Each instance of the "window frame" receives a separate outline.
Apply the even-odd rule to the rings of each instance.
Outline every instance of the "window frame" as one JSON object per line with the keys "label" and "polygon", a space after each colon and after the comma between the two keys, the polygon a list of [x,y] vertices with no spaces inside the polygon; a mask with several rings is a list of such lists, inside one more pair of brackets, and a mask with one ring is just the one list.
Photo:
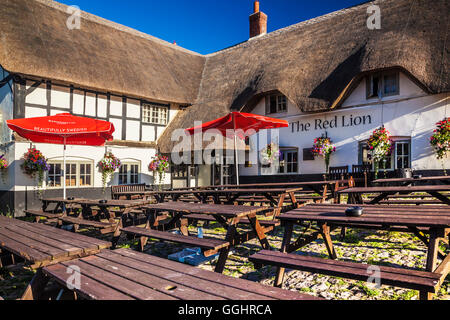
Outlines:
{"label": "window frame", "polygon": [[[169,121],[168,116],[169,118],[169,107],[161,105],[149,103],[142,103],[142,111],[141,116],[143,125],[144,124],[150,124],[163,126],[167,126]],[[157,113],[156,115],[155,117],[155,113]]]}
{"label": "window frame", "polygon": [[[295,148],[291,148],[285,149],[281,148],[280,151],[283,154],[282,157],[285,164],[283,167],[281,164],[281,160],[280,163],[278,173],[280,175],[290,175],[299,174],[299,163],[300,165],[299,156],[299,150]],[[294,154],[296,153],[297,155],[297,161],[295,162],[293,161],[289,162],[288,159],[288,155],[290,154]],[[293,164],[296,163],[295,170],[294,172],[288,172],[289,166],[291,164]],[[281,168],[285,169],[283,170],[285,171],[281,172]]]}
{"label": "window frame", "polygon": [[[89,188],[94,187],[94,162],[87,160],[78,160],[74,161],[66,161],[66,167],[69,166],[75,165],[75,174],[70,175],[76,177],[76,185],[69,185],[67,182],[67,178],[69,178],[68,172],[66,172],[66,188],[70,189],[77,188]],[[46,189],[58,189],[63,188],[63,173],[62,169],[63,165],[63,160],[51,160],[47,163],[51,166],[54,165],[60,165],[61,169],[59,175],[54,174],[50,174],[50,171],[47,172],[46,177]],[[81,174],[80,165],[90,165],[90,170],[89,174],[85,173],[84,172],[83,176],[90,176],[90,185],[81,185]],[[60,177],[60,186],[56,186],[50,185],[50,176]]]}
{"label": "window frame", "polygon": [[[399,156],[403,158],[408,157],[408,168],[412,168],[412,140],[409,138],[397,138],[393,137],[394,146],[394,150],[390,156],[391,164],[390,168],[383,169],[381,165],[379,170],[394,171],[400,169],[405,169],[403,168],[399,168],[397,164],[399,155],[398,156],[397,144],[408,145],[408,149],[407,150],[408,154]],[[363,154],[362,153],[364,145],[368,146],[367,145],[367,140],[359,142],[358,148],[359,156],[358,162],[361,166],[361,164],[367,164],[367,162],[364,162]],[[374,165],[371,161],[370,163],[372,166],[372,170],[374,170]]]}
{"label": "window frame", "polygon": [[[371,74],[366,78],[366,100],[373,99],[379,99],[392,96],[400,95],[400,80],[399,82],[400,75],[400,71],[386,71],[382,72],[379,72]],[[386,83],[385,78],[389,76],[395,76],[395,82],[396,90],[390,93],[386,93]],[[373,79],[377,77],[378,79],[378,92],[374,93],[373,90]],[[381,88],[383,90],[380,90],[380,86]],[[381,96],[379,95],[381,91]]]}
{"label": "window frame", "polygon": [[[288,100],[286,96],[282,94],[271,94],[273,95],[268,95],[266,99],[266,115],[283,113],[287,113],[288,111]],[[271,98],[275,98],[276,107],[276,111],[274,112],[271,111]],[[279,106],[284,106],[283,109]],[[284,100],[285,101],[280,101],[280,100]]]}
{"label": "window frame", "polygon": [[[118,185],[122,185],[139,184],[141,179],[141,166],[140,162],[134,161],[136,162],[130,161],[125,161],[121,163],[121,164],[118,175]],[[125,166],[127,166],[126,177],[126,183],[121,183],[121,176],[124,176],[124,173],[121,172],[121,169]],[[132,181],[131,177],[133,176],[137,176],[137,180],[135,183],[131,183]],[[132,171],[132,167],[134,167],[137,166],[137,173],[133,173]]]}

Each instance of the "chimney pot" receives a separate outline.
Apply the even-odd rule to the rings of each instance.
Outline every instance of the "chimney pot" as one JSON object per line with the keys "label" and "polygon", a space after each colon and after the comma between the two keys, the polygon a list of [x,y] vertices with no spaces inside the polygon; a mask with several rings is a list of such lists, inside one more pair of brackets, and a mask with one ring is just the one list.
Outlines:
{"label": "chimney pot", "polygon": [[254,13],[250,15],[249,19],[250,21],[250,38],[251,38],[268,33],[267,32],[267,22],[268,18],[267,15],[262,12],[260,12],[260,6],[259,1],[255,1],[254,4]]}
{"label": "chimney pot", "polygon": [[255,1],[254,4],[254,13],[256,13],[260,11],[260,5],[259,1]]}

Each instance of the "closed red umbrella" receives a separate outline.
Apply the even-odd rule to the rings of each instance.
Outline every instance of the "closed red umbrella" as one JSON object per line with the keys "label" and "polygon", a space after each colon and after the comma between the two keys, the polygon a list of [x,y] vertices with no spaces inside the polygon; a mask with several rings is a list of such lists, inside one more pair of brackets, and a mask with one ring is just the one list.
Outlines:
{"label": "closed red umbrella", "polygon": [[115,129],[113,124],[109,122],[95,119],[75,116],[68,113],[65,113],[47,117],[7,120],[7,124],[10,129],[18,133],[20,136],[33,142],[40,143],[59,144],[64,145],[64,150],[63,155],[64,159],[63,170],[64,176],[63,180],[64,198],[66,198],[66,182],[65,177],[66,173],[65,156],[66,145],[103,146],[106,141],[112,141]]}
{"label": "closed red umbrella", "polygon": [[237,183],[239,186],[239,176],[237,146],[237,137],[243,139],[249,135],[244,133],[256,133],[264,129],[272,129],[285,127],[289,127],[289,123],[287,121],[253,114],[236,112],[232,112],[224,117],[205,123],[202,125],[191,128],[185,130],[186,133],[192,135],[198,132],[205,132],[212,129],[219,130],[223,136],[235,139],[236,173]]}

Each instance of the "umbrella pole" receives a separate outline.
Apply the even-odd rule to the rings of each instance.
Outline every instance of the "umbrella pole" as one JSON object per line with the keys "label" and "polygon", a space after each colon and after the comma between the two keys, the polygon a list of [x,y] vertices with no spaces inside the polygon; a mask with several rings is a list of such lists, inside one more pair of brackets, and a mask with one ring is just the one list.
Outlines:
{"label": "umbrella pole", "polygon": [[65,201],[66,197],[66,138],[64,138],[64,143],[63,160],[63,198]]}
{"label": "umbrella pole", "polygon": [[235,157],[236,175],[237,183],[238,187],[240,185],[239,176],[239,165],[238,156],[237,143],[236,126],[236,119],[234,114],[233,113],[233,117],[234,135],[234,141]]}

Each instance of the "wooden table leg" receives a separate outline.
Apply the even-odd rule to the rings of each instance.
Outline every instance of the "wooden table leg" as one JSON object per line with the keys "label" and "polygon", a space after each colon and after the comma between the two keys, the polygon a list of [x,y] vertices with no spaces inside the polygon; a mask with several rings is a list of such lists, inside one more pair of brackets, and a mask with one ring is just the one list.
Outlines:
{"label": "wooden table leg", "polygon": [[252,214],[248,216],[250,223],[250,224],[252,228],[255,232],[260,242],[263,249],[270,250],[270,245],[267,239],[266,235],[257,218],[255,213]]}
{"label": "wooden table leg", "polygon": [[[431,227],[430,232],[429,239],[427,256],[426,265],[426,271],[433,272],[434,272],[436,268],[438,252],[439,248],[439,238],[437,230]],[[432,300],[434,295],[435,294],[428,292],[424,291],[420,291],[420,299],[423,300]]]}
{"label": "wooden table leg", "polygon": [[43,291],[49,280],[49,278],[43,274],[42,270],[43,269],[39,268],[30,283],[27,287],[23,295],[22,294],[21,300],[39,300],[40,296],[42,295]]}
{"label": "wooden table leg", "polygon": [[224,248],[219,251],[220,252],[217,264],[216,263],[215,272],[218,273],[223,273],[224,267],[225,269],[225,264],[228,258],[228,255],[231,249],[231,246],[234,242],[235,235],[237,231],[237,223],[238,223],[240,219],[236,218],[229,224],[227,231],[226,238],[225,236],[225,241],[227,241],[231,244],[228,247]]}
{"label": "wooden table leg", "polygon": [[[280,251],[283,253],[287,253],[289,244],[290,244],[294,226],[294,224],[290,222],[286,222],[284,226],[285,231],[284,232],[284,236],[282,244],[281,249]],[[275,279],[274,286],[282,288],[283,279],[284,279],[285,268],[278,267],[277,269],[277,273]]]}
{"label": "wooden table leg", "polygon": [[320,226],[321,227],[321,231],[320,232],[322,236],[324,241],[329,255],[331,259],[336,259],[337,257],[336,253],[334,249],[330,234],[330,227],[325,223]]}
{"label": "wooden table leg", "polygon": [[429,194],[439,200],[445,204],[450,205],[450,198],[441,194],[442,193],[436,192],[429,192]]}

